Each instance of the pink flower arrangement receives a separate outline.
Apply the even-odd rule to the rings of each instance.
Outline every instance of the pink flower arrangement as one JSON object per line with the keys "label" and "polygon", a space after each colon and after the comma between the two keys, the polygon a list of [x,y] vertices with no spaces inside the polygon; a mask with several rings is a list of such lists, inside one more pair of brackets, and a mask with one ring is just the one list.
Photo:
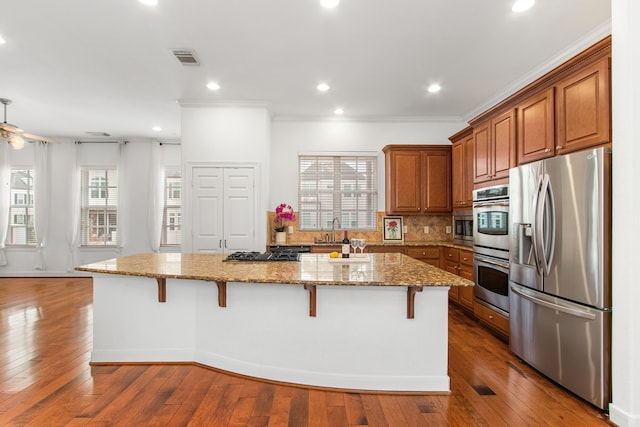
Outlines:
{"label": "pink flower arrangement", "polygon": [[275,210],[276,214],[275,225],[275,232],[281,232],[285,231],[285,221],[290,220],[292,221],[296,219],[296,217],[293,211],[292,206],[284,203],[278,205]]}

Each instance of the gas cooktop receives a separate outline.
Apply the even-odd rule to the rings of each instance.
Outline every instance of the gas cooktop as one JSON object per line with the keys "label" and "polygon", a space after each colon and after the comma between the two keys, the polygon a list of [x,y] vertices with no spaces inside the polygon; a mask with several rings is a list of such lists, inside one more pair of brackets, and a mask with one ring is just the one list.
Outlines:
{"label": "gas cooktop", "polygon": [[225,261],[239,261],[252,262],[275,261],[299,261],[299,255],[297,251],[293,250],[282,250],[277,252],[269,252],[265,253],[255,252],[236,252],[229,254]]}

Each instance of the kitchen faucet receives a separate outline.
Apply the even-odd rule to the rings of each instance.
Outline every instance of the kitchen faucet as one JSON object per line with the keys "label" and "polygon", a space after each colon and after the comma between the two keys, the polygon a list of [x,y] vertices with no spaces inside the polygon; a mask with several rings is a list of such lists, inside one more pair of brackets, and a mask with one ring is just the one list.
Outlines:
{"label": "kitchen faucet", "polygon": [[332,223],[332,242],[335,243],[335,224],[337,220],[339,229],[341,226],[340,220],[337,216],[333,218]]}

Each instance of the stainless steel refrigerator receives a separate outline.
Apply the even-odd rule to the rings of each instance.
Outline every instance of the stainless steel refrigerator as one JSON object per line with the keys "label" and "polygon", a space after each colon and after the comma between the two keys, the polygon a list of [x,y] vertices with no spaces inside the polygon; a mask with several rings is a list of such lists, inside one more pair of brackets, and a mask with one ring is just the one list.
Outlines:
{"label": "stainless steel refrigerator", "polygon": [[545,375],[601,409],[606,409],[611,399],[611,205],[611,150],[604,147],[555,157],[514,168],[510,172],[511,255],[510,260],[510,346],[512,351]]}

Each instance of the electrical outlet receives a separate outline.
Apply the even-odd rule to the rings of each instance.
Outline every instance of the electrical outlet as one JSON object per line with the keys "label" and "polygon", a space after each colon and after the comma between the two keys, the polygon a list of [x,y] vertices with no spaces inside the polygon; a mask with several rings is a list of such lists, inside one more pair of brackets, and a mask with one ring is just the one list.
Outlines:
{"label": "electrical outlet", "polygon": [[289,225],[291,226],[288,226],[288,232],[289,234],[293,234],[293,226]]}
{"label": "electrical outlet", "polygon": [[424,226],[423,230],[425,234],[428,234],[429,232],[429,226]]}
{"label": "electrical outlet", "polygon": [[408,229],[409,228],[405,225],[404,227],[403,225],[403,233],[404,233],[406,234]]}
{"label": "electrical outlet", "polygon": [[451,234],[451,226],[446,226],[446,234]]}

